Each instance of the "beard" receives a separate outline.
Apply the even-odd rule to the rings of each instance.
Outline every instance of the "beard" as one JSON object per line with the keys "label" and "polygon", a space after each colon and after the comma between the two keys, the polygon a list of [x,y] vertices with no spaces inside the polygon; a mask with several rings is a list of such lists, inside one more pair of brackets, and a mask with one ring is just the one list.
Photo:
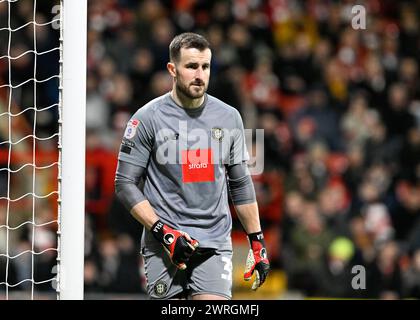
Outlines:
{"label": "beard", "polygon": [[[207,90],[207,86],[204,82],[200,81],[193,82],[187,85],[178,79],[176,82],[176,90],[181,93],[185,96],[191,99],[198,99],[202,97],[206,91]],[[199,87],[195,87],[194,85],[199,85]]]}

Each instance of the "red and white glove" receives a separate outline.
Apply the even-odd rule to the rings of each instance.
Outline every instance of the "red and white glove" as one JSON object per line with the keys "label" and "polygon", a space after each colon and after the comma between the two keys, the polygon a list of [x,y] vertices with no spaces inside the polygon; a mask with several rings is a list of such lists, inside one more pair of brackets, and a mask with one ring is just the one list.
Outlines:
{"label": "red and white glove", "polygon": [[247,258],[244,276],[244,280],[247,281],[251,280],[254,270],[256,274],[255,279],[252,286],[252,290],[257,290],[264,282],[269,272],[270,268],[269,259],[268,261],[267,254],[263,233],[260,230],[260,232],[248,234],[248,238],[250,245],[250,249]]}
{"label": "red and white glove", "polygon": [[199,245],[198,241],[192,238],[185,232],[173,229],[164,223],[160,220],[159,220],[152,226],[151,231],[154,237],[161,243],[168,254],[173,264],[177,266],[177,268],[183,270],[187,268],[186,262],[190,259],[195,250]]}

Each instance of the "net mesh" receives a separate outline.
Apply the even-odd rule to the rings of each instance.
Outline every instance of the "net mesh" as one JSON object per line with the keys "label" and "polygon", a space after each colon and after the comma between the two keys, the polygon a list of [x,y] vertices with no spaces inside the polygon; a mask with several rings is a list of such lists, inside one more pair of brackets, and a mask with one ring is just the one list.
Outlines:
{"label": "net mesh", "polygon": [[38,0],[0,0],[0,298],[10,299],[14,298],[31,299],[42,298],[43,295],[55,296],[57,263],[59,256],[57,234],[59,234],[59,178],[61,169],[59,164],[60,122],[60,65],[61,61],[60,16],[60,1]]}

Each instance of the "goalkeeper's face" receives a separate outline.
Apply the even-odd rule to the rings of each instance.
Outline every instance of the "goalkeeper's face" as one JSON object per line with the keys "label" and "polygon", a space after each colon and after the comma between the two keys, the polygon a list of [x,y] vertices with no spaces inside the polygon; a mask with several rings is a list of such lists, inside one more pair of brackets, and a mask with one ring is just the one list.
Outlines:
{"label": "goalkeeper's face", "polygon": [[177,91],[181,93],[185,96],[191,99],[198,99],[202,97],[206,91],[208,87],[210,75],[210,70],[211,52],[209,48],[202,51],[194,48],[190,48],[188,49],[182,48],[180,52],[180,58],[173,66],[171,74],[174,77]]}

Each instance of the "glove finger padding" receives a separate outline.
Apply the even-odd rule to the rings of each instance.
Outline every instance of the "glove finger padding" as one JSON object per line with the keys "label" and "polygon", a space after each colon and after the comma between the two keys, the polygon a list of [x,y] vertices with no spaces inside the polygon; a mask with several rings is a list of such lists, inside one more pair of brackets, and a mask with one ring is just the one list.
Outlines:
{"label": "glove finger padding", "polygon": [[173,250],[171,254],[172,261],[176,264],[181,264],[187,262],[193,253],[195,249],[195,248],[185,237],[181,236],[176,241],[174,245]]}
{"label": "glove finger padding", "polygon": [[186,232],[182,232],[185,236],[185,237],[188,242],[192,247],[194,250],[199,247],[199,242],[195,239],[189,236]]}
{"label": "glove finger padding", "polygon": [[245,269],[244,278],[245,281],[249,281],[251,278],[254,272],[255,264],[255,260],[252,249],[250,249],[247,257]]}
{"label": "glove finger padding", "polygon": [[268,270],[265,273],[265,270],[260,270],[265,267],[263,266],[268,266],[262,263],[256,264],[255,265],[255,260],[254,255],[252,249],[250,249],[248,255],[245,268],[244,279],[245,281],[249,281],[252,277],[252,276],[255,272],[255,279],[252,285],[252,290],[254,290],[258,289],[258,287],[264,283]]}
{"label": "glove finger padding", "polygon": [[258,288],[261,284],[259,271],[257,269],[256,272],[255,271],[256,276],[251,289],[253,290],[257,290]]}
{"label": "glove finger padding", "polygon": [[256,264],[255,268],[256,278],[252,287],[253,290],[255,290],[262,285],[265,281],[270,269],[270,266],[267,264],[263,262],[259,262],[261,263]]}

